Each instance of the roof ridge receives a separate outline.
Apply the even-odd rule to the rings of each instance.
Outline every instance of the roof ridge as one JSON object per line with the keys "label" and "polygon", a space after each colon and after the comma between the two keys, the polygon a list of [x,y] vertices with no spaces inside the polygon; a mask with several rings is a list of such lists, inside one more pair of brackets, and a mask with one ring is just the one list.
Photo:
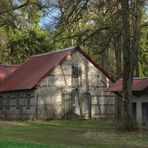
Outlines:
{"label": "roof ridge", "polygon": [[60,53],[66,51],[76,48],[76,46],[72,46],[74,47],[64,48],[60,50],[59,48],[57,51],[55,51],[46,53],[34,55],[30,56],[31,57],[37,57],[44,56],[52,54]]}

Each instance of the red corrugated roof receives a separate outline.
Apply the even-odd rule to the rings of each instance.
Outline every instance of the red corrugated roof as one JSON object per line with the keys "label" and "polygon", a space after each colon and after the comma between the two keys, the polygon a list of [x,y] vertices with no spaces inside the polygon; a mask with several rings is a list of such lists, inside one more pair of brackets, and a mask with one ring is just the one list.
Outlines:
{"label": "red corrugated roof", "polygon": [[[22,65],[6,79],[1,83],[0,88],[0,92],[10,91],[17,90],[31,89],[43,78],[56,66],[60,64],[67,56],[71,54],[75,51],[78,50],[87,58],[98,68],[100,67],[89,57],[89,59],[86,55],[80,48],[72,47],[70,48],[68,48],[61,51],[50,53],[39,55],[33,56],[29,58],[29,60]],[[104,71],[102,71],[104,74],[108,76]],[[102,70],[101,67],[100,70]]]}
{"label": "red corrugated roof", "polygon": [[17,69],[19,65],[8,65],[0,64],[0,81],[2,81],[6,78],[13,72]]}
{"label": "red corrugated roof", "polygon": [[0,64],[0,66],[2,66],[8,69],[10,72],[14,72],[20,65],[18,65],[12,64],[14,65],[10,64]]}
{"label": "red corrugated roof", "polygon": [[[141,91],[147,88],[148,86],[148,77],[138,77],[133,79],[132,91]],[[122,91],[122,82],[123,82],[121,79],[117,81],[108,88],[107,91],[116,92]]]}

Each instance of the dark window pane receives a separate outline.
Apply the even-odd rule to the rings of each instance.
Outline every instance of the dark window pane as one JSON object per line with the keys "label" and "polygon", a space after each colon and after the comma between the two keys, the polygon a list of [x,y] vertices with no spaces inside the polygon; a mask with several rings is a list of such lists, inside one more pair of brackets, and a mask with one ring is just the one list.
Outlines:
{"label": "dark window pane", "polygon": [[78,67],[78,65],[72,65],[72,77],[74,78],[78,78],[81,74],[81,69],[82,68]]}

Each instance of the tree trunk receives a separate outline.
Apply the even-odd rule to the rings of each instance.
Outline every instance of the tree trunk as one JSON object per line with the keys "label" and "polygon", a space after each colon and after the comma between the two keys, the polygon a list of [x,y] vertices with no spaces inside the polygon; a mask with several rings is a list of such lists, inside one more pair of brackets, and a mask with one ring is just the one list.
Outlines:
{"label": "tree trunk", "polygon": [[129,16],[130,12],[129,7],[129,0],[121,0],[122,14],[122,21],[123,39],[123,85],[123,91],[122,89],[123,95],[123,127],[125,130],[129,130],[133,129],[132,118],[132,84],[131,65],[131,57],[130,40],[130,33]]}
{"label": "tree trunk", "polygon": [[[122,65],[121,67],[122,63],[121,57],[122,53],[122,43],[121,39],[122,41],[121,32],[121,18],[119,17],[117,21],[118,23],[118,27],[117,27],[118,29],[116,34],[115,35],[114,40],[115,56],[115,80],[117,80],[122,77]],[[116,116],[117,120],[121,120],[122,118],[122,100],[119,96],[116,100]],[[117,12],[120,12],[121,10],[121,5],[119,0],[117,0]]]}
{"label": "tree trunk", "polygon": [[138,77],[139,77],[139,65],[138,58],[137,58],[135,70],[135,76]]}
{"label": "tree trunk", "polygon": [[[116,35],[114,40],[115,44],[115,68],[116,66],[115,73],[115,80],[119,80],[117,79],[121,78],[122,71],[121,68],[121,33],[117,33],[117,35]],[[116,100],[116,116],[117,120],[121,120],[122,118],[122,98],[121,100],[119,96]]]}
{"label": "tree trunk", "polygon": [[133,19],[133,35],[132,46],[132,50],[131,54],[132,58],[132,66],[131,64],[132,68],[131,66],[132,71],[132,75],[134,75],[134,69],[135,71],[135,75],[138,76],[139,76],[139,72],[138,57],[138,51],[140,48],[140,38],[141,34],[140,30],[141,22],[141,14],[142,4],[143,6],[142,0],[134,0],[133,3],[133,10],[134,14]]}
{"label": "tree trunk", "polygon": [[[121,19],[119,16],[118,21],[117,19],[119,26],[118,24],[118,29],[116,34],[115,37],[114,42],[115,40],[115,52],[116,66],[116,74],[115,78],[117,81],[120,77],[121,79],[122,74],[122,70],[121,66],[122,62],[121,57],[122,50],[121,35]],[[117,0],[117,4],[118,2],[117,6],[117,10],[118,12],[121,11],[121,5],[119,0]]]}
{"label": "tree trunk", "polygon": [[115,74],[115,78],[117,81],[120,77],[121,78],[122,71],[121,64],[121,34],[119,33],[118,32],[115,38],[115,56],[116,64],[115,68],[116,67]]}
{"label": "tree trunk", "polygon": [[109,73],[109,69],[108,64],[109,66],[108,61],[108,50],[107,49],[101,53],[101,66],[105,71]]}

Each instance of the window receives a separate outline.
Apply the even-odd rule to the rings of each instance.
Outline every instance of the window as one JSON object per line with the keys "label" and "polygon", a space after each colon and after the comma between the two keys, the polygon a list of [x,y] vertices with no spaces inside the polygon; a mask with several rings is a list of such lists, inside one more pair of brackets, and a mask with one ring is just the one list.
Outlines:
{"label": "window", "polygon": [[78,65],[74,64],[72,66],[72,78],[79,78],[79,77],[81,74],[81,69]]}
{"label": "window", "polygon": [[72,67],[72,85],[74,86],[78,86],[82,85],[82,71],[81,67],[76,64],[73,64]]}

